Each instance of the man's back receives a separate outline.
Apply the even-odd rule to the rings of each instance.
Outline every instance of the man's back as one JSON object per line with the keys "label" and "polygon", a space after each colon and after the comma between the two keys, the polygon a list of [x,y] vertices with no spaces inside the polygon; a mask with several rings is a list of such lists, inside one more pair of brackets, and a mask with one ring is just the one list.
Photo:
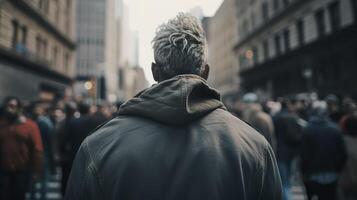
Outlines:
{"label": "man's back", "polygon": [[117,118],[111,121],[85,140],[76,158],[67,189],[66,199],[193,199],[271,199],[277,200],[281,199],[281,183],[274,156],[271,148],[266,140],[260,134],[240,120],[228,113],[219,99],[219,95],[205,84],[197,75],[179,76],[161,83],[141,93],[135,98],[123,105]]}

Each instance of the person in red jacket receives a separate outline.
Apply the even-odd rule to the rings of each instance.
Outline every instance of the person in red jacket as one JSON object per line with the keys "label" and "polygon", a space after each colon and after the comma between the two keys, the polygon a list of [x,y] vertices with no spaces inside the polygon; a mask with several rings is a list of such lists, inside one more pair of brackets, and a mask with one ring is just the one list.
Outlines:
{"label": "person in red jacket", "polygon": [[5,100],[1,108],[0,125],[0,199],[13,200],[21,200],[25,199],[25,194],[32,180],[38,178],[42,168],[43,152],[43,147],[40,134],[39,129],[35,122],[25,117],[22,113],[22,108],[20,100],[15,97],[7,97]]}

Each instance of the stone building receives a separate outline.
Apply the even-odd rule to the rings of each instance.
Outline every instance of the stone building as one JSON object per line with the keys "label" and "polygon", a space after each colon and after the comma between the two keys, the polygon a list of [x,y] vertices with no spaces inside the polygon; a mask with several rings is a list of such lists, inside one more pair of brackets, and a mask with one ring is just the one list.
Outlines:
{"label": "stone building", "polygon": [[238,21],[236,15],[236,11],[235,0],[224,0],[223,2],[213,17],[203,19],[203,26],[206,32],[208,43],[208,61],[210,65],[210,75],[208,81],[208,83],[220,91],[223,97],[228,96],[237,92],[239,84],[237,75],[239,70],[238,61],[234,53],[233,48],[237,41],[238,37],[238,26],[237,28]]}
{"label": "stone building", "polygon": [[247,91],[265,92],[268,97],[276,97],[308,92],[315,92],[322,97],[330,93],[334,93],[340,96],[350,95],[356,98],[357,94],[356,80],[357,68],[357,0],[351,0],[237,0],[238,40],[234,48],[240,67],[240,76],[242,80],[242,88]]}
{"label": "stone building", "polygon": [[74,0],[0,0],[0,100],[9,95],[16,96],[24,100],[32,100],[40,98],[51,100],[64,96],[71,86],[72,79],[74,74],[75,51],[74,32]]}

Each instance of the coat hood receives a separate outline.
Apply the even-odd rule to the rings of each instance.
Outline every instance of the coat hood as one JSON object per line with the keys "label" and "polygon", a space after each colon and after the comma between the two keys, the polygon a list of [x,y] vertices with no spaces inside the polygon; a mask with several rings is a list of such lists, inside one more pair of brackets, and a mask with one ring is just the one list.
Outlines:
{"label": "coat hood", "polygon": [[209,87],[204,79],[196,75],[179,75],[155,85],[143,91],[121,106],[119,110],[119,115],[126,115],[137,116],[146,118],[163,123],[173,125],[179,125],[186,124],[198,119],[219,108],[226,109],[220,99],[220,94],[215,90]]}

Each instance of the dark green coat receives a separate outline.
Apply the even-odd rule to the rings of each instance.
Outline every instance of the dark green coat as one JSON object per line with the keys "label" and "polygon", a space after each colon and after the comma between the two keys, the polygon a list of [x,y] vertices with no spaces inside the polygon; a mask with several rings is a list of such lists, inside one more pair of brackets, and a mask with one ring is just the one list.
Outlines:
{"label": "dark green coat", "polygon": [[217,92],[206,85],[205,81],[196,75],[180,75],[156,85],[142,92],[134,98],[123,105],[120,109],[118,117],[112,120],[86,139],[80,148],[73,166],[66,193],[65,199],[70,200],[181,200],[256,200],[260,199],[269,200],[282,200],[282,188],[277,166],[273,152],[267,141],[252,128],[226,111]]}

